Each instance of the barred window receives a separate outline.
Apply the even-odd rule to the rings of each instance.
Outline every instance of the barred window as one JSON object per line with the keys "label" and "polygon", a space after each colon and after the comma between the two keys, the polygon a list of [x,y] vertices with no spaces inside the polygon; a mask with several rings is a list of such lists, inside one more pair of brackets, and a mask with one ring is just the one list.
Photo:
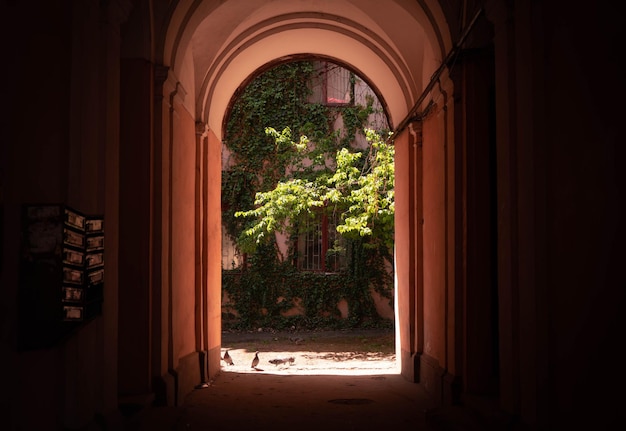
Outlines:
{"label": "barred window", "polygon": [[345,241],[336,230],[336,219],[324,215],[314,219],[307,219],[301,222],[298,226],[298,234],[296,242],[297,258],[297,265],[299,269],[310,271],[321,271],[334,272],[342,269],[345,265]]}

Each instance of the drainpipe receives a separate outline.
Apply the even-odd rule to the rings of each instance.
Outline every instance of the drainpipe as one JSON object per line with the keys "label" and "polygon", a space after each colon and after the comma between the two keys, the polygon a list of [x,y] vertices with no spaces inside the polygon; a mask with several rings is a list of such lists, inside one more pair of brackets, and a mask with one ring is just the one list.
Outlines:
{"label": "drainpipe", "polygon": [[397,135],[401,132],[412,122],[421,120],[428,112],[432,104],[432,103],[427,106],[424,111],[418,112],[419,107],[438,81],[445,68],[450,66],[455,58],[458,54],[468,35],[472,29],[483,10],[481,7],[476,13],[462,34],[460,38],[453,48],[450,50],[441,64],[431,77],[428,84],[419,97],[417,101],[409,111],[405,117],[398,125],[389,139]]}

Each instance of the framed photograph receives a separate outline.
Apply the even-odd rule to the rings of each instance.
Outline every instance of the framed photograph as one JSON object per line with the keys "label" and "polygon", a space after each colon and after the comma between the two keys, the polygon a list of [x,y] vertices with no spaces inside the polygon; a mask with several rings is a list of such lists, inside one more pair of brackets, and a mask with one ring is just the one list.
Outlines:
{"label": "framed photograph", "polygon": [[87,234],[98,233],[102,233],[104,230],[104,220],[101,218],[88,218],[85,223],[85,230]]}
{"label": "framed photograph", "polygon": [[63,283],[78,284],[82,285],[84,280],[83,279],[83,271],[67,267],[63,267]]}
{"label": "framed photograph", "polygon": [[101,269],[97,270],[88,272],[87,277],[89,286],[90,285],[96,285],[104,282],[104,269]]}
{"label": "framed photograph", "polygon": [[65,208],[65,221],[68,225],[76,228],[81,230],[85,230],[85,217],[72,210],[68,208]]}
{"label": "framed photograph", "polygon": [[83,320],[83,315],[84,310],[83,307],[77,306],[64,306],[63,309],[64,316],[63,320],[68,321],[78,321]]}
{"label": "framed photograph", "polygon": [[63,249],[63,262],[67,264],[77,265],[78,266],[82,266],[85,262],[83,253],[75,250],[69,249]]}
{"label": "framed photograph", "polygon": [[74,287],[64,286],[63,289],[63,302],[82,302],[84,298],[83,289],[78,288]]}
{"label": "framed photograph", "polygon": [[64,228],[64,243],[68,245],[74,246],[79,248],[83,248],[85,244],[83,235],[70,229]]}
{"label": "framed photograph", "polygon": [[87,251],[91,251],[100,250],[104,248],[104,236],[92,236],[86,238],[86,249]]}
{"label": "framed photograph", "polygon": [[104,254],[105,253],[102,252],[98,253],[92,253],[87,255],[86,260],[87,268],[91,268],[103,265],[104,263]]}

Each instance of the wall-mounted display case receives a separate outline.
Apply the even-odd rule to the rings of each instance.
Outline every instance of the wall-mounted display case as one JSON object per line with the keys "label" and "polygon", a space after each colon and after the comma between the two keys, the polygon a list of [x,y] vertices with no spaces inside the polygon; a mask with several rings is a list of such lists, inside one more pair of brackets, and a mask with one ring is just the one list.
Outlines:
{"label": "wall-mounted display case", "polygon": [[63,204],[49,205],[24,205],[22,210],[21,266],[20,271],[18,345],[23,350],[51,347],[87,322],[102,313],[104,276],[104,217],[86,215]]}

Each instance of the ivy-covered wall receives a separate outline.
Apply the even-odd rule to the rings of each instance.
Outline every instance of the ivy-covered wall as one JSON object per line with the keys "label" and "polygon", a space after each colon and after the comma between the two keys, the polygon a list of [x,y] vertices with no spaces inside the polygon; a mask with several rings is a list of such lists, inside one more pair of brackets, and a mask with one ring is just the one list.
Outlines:
{"label": "ivy-covered wall", "polygon": [[[358,151],[356,138],[360,133],[364,137],[363,131],[375,110],[375,98],[367,95],[365,106],[356,103],[337,105],[311,102],[311,82],[319,78],[319,70],[312,61],[298,61],[277,66],[256,77],[237,96],[229,117],[224,143],[231,160],[223,169],[222,192],[223,224],[227,233],[245,253],[245,264],[222,270],[223,300],[222,326],[226,328],[250,329],[255,327],[290,328],[332,328],[394,325],[387,311],[379,312],[376,307],[393,311],[393,263],[390,241],[360,237],[346,238],[345,265],[336,273],[300,271],[294,266],[296,250],[290,246],[285,254],[272,235],[268,235],[269,240],[251,244],[244,234],[253,221],[234,215],[254,209],[257,193],[270,191],[288,176],[297,157],[288,138],[306,136],[314,145],[306,156],[312,163],[311,169],[301,169],[300,175],[312,177],[332,170],[336,164],[331,162],[340,150]],[[268,128],[291,131],[288,135],[265,132]],[[288,238],[298,234],[293,226],[287,226],[286,231]],[[357,77],[351,74],[352,90]],[[367,160],[358,167],[364,170]]]}

